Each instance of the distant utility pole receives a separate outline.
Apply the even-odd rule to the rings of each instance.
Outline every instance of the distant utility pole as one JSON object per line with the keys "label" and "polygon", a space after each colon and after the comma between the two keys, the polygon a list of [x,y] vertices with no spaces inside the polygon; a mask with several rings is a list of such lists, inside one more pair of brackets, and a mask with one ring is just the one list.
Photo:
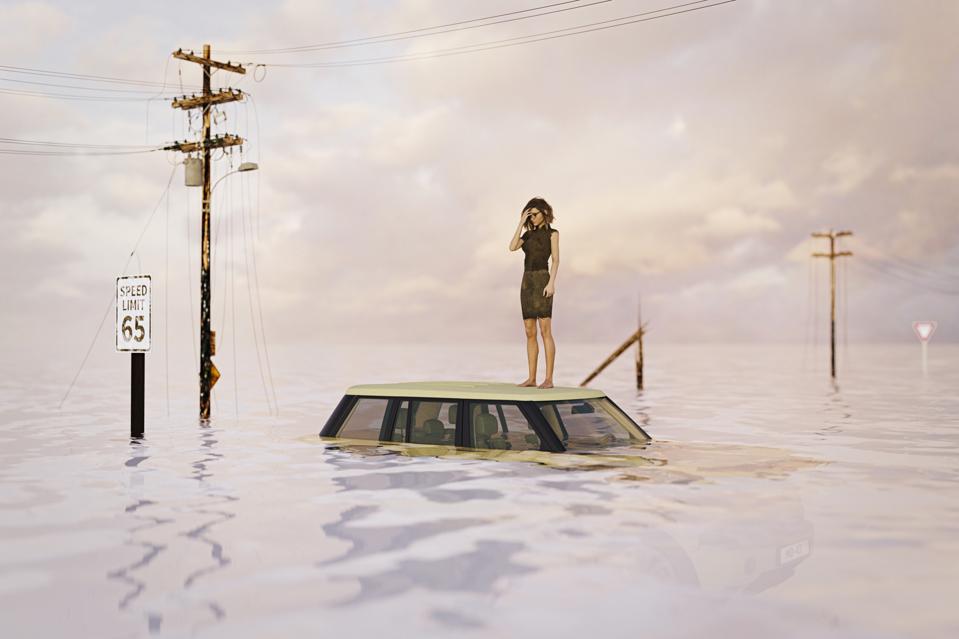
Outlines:
{"label": "distant utility pole", "polygon": [[815,238],[829,238],[829,253],[812,253],[813,257],[829,258],[830,262],[830,290],[831,294],[830,309],[830,349],[831,377],[836,378],[835,330],[836,322],[836,288],[835,259],[839,257],[846,257],[854,255],[849,251],[835,252],[835,242],[837,238],[854,235],[848,230],[836,231],[831,230],[827,232],[815,232],[810,235]]}
{"label": "distant utility pole", "polygon": [[642,322],[641,307],[641,297],[638,302],[638,337],[636,341],[637,346],[635,366],[636,376],[636,385],[638,390],[644,389],[644,363],[643,342],[644,326]]}
{"label": "distant utility pole", "polygon": [[242,74],[246,73],[245,68],[237,64],[212,60],[210,45],[204,44],[202,58],[192,52],[186,53],[181,48],[171,54],[176,58],[203,65],[203,95],[182,96],[173,100],[172,107],[186,110],[202,107],[202,139],[198,141],[177,143],[165,148],[185,153],[202,152],[203,161],[202,172],[201,270],[200,285],[201,296],[200,305],[200,396],[199,407],[201,420],[208,420],[210,416],[210,392],[219,375],[211,359],[215,351],[214,337],[211,328],[210,250],[211,242],[210,232],[211,190],[211,149],[242,145],[244,140],[238,136],[228,134],[216,137],[211,137],[211,125],[210,108],[214,105],[243,100],[243,92],[231,89],[222,89],[214,93],[211,89],[211,68]]}

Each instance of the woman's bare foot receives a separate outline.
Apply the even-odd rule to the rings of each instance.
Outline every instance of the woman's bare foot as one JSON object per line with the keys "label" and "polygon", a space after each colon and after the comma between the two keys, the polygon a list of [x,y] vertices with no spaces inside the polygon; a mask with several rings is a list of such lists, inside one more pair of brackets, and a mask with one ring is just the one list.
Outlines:
{"label": "woman's bare foot", "polygon": [[543,383],[538,386],[538,388],[544,389],[548,389],[553,388],[553,384],[552,381],[547,379]]}
{"label": "woman's bare foot", "polygon": [[528,379],[523,382],[516,385],[522,387],[532,387],[536,386],[535,380],[533,379]]}

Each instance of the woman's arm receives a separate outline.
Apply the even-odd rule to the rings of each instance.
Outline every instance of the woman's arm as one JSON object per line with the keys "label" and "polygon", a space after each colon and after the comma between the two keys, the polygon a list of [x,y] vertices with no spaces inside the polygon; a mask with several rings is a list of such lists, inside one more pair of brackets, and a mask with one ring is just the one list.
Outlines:
{"label": "woman's arm", "polygon": [[523,245],[523,241],[520,236],[521,236],[522,229],[530,215],[528,210],[524,210],[521,214],[520,222],[509,245],[509,251],[517,251]]}
{"label": "woman's arm", "polygon": [[552,296],[555,291],[555,282],[557,277],[559,262],[559,234],[557,230],[553,230],[550,235],[551,251],[550,279],[544,291],[544,296]]}

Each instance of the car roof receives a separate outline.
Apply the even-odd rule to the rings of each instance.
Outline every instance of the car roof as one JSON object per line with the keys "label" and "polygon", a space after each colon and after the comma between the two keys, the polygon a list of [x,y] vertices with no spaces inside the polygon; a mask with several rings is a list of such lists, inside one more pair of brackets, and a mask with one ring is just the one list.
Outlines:
{"label": "car roof", "polygon": [[345,391],[347,395],[399,397],[436,398],[515,401],[555,401],[589,399],[606,397],[601,390],[576,387],[555,387],[551,389],[540,389],[536,387],[521,387],[508,383],[464,381],[424,381],[386,384],[365,384],[352,386]]}

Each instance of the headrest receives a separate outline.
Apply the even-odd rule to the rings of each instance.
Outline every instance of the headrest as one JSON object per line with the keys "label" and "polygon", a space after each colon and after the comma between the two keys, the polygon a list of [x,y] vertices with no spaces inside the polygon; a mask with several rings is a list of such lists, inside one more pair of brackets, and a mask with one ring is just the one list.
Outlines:
{"label": "headrest", "polygon": [[405,408],[400,408],[397,413],[396,420],[396,425],[402,428],[406,428],[407,414],[408,410]]}
{"label": "headrest", "polygon": [[449,407],[448,416],[449,417],[448,421],[451,425],[456,423],[457,408],[457,404],[453,404]]}
{"label": "headrest", "polygon": [[476,435],[484,437],[491,435],[497,432],[498,428],[498,423],[496,417],[490,414],[480,414],[475,417],[473,421],[473,428]]}
{"label": "headrest", "polygon": [[430,435],[445,435],[445,429],[443,423],[437,419],[428,419],[423,424],[423,428],[424,432]]}

